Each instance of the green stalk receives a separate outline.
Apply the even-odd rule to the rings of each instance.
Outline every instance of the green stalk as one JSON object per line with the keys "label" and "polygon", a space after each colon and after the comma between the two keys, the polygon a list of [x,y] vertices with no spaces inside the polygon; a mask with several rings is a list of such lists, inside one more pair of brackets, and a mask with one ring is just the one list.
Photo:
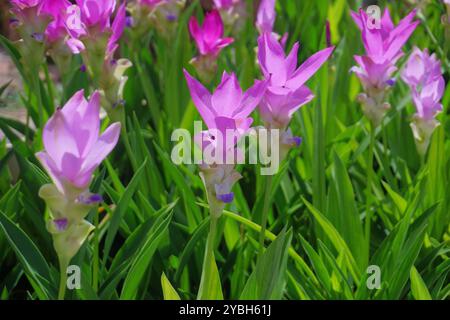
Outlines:
{"label": "green stalk", "polygon": [[217,233],[217,226],[219,217],[211,212],[210,223],[210,228],[207,240],[203,264],[202,273],[199,292],[198,299],[202,299],[205,292],[204,288],[208,286],[212,281],[212,269],[209,264],[213,261],[214,257],[214,248],[215,240]]}
{"label": "green stalk", "polygon": [[366,172],[367,177],[366,200],[366,213],[365,228],[365,232],[368,246],[370,249],[371,220],[371,209],[370,211],[371,203],[371,199],[373,168],[374,149],[375,143],[375,129],[374,125],[370,122],[370,143],[368,152],[367,167],[367,174]]}
{"label": "green stalk", "polygon": [[39,67],[38,69],[32,78],[33,78],[32,82],[33,90],[36,94],[37,101],[38,105],[38,109],[39,127],[42,128],[43,126],[43,117],[44,119],[43,112],[43,103],[42,94],[40,86],[39,71]]}
{"label": "green stalk", "polygon": [[259,236],[259,244],[258,259],[261,259],[262,255],[264,251],[264,242],[267,224],[269,210],[271,197],[273,178],[272,176],[268,176],[267,179],[265,187],[264,196],[264,200],[262,216],[261,229]]}
{"label": "green stalk", "polygon": [[60,275],[60,279],[58,295],[58,300],[64,300],[66,288],[67,276],[67,272],[68,262],[64,260],[66,259],[60,258],[59,259]]}
{"label": "green stalk", "polygon": [[114,113],[109,115],[111,121],[117,121],[121,123],[121,138],[123,142],[127,154],[132,166],[133,170],[135,171],[139,168],[135,160],[135,156],[131,146],[130,141],[128,136],[127,125],[126,117],[124,108],[125,107],[121,106],[122,110],[118,110],[118,113]]}
{"label": "green stalk", "polygon": [[98,230],[99,222],[99,215],[97,211],[94,216],[94,222],[95,228],[93,241],[94,241],[93,265],[93,277],[92,275],[93,288],[96,293],[98,292],[98,288],[99,276],[98,278],[99,270],[99,228]]}

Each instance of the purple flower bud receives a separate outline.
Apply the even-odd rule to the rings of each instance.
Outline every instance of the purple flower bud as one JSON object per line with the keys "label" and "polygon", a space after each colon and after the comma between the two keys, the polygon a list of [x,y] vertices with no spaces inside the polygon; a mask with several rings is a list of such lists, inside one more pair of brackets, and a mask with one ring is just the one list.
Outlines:
{"label": "purple flower bud", "polygon": [[66,218],[62,218],[58,219],[54,219],[53,222],[57,230],[61,232],[66,230],[66,229],[68,225],[68,219]]}
{"label": "purple flower bud", "polygon": [[91,194],[87,197],[83,195],[79,196],[78,200],[83,203],[89,205],[99,203],[103,201],[103,199],[101,195],[99,194]]}
{"label": "purple flower bud", "polygon": [[20,23],[18,19],[14,18],[12,18],[9,20],[9,24],[11,28],[13,28],[19,25],[19,23]]}
{"label": "purple flower bud", "polygon": [[395,84],[395,78],[394,80],[393,78],[388,80],[387,79],[386,84],[390,86],[394,86]]}
{"label": "purple flower bud", "polygon": [[233,201],[234,197],[234,193],[232,191],[231,193],[223,194],[219,194],[217,195],[217,199],[225,203],[231,203]]}
{"label": "purple flower bud", "polygon": [[133,17],[129,16],[127,16],[125,22],[126,20],[126,27],[130,28],[134,26],[134,21]]}
{"label": "purple flower bud", "polygon": [[300,144],[302,143],[302,138],[300,137],[293,137],[293,140],[295,144],[297,147],[301,145]]}
{"label": "purple flower bud", "polygon": [[84,64],[83,63],[80,67],[80,71],[84,73],[85,72],[87,71],[86,65]]}
{"label": "purple flower bud", "polygon": [[39,42],[43,42],[44,40],[44,34],[42,33],[34,33],[30,36],[34,39]]}
{"label": "purple flower bud", "polygon": [[173,14],[174,13],[170,13],[166,15],[166,19],[171,22],[173,22],[177,20],[177,15]]}

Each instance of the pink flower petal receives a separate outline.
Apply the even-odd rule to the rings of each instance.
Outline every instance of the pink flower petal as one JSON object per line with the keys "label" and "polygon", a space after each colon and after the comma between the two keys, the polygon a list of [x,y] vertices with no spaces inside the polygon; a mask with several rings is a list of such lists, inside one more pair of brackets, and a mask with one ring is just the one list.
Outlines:
{"label": "pink flower petal", "polygon": [[81,173],[92,172],[108,155],[112,151],[116,145],[118,141],[120,135],[121,127],[120,123],[116,122],[118,123],[114,123],[107,128],[95,143],[89,153],[85,159],[81,169]]}
{"label": "pink flower petal", "polygon": [[316,53],[306,60],[296,71],[291,79],[287,81],[286,86],[290,88],[295,89],[300,87],[313,76],[322,65],[328,60],[332,53],[335,47],[330,47]]}
{"label": "pink flower petal", "polygon": [[198,81],[194,78],[184,69],[184,73],[191,96],[195,106],[208,127],[209,128],[214,128],[214,117],[216,116],[215,112],[212,107],[211,100],[211,95],[209,91]]}

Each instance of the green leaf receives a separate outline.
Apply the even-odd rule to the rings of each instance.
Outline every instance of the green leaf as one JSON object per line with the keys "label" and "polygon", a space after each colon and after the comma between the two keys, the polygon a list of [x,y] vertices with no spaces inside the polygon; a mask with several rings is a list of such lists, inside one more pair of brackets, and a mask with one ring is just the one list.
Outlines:
{"label": "green leaf", "polygon": [[19,52],[11,41],[2,35],[0,33],[0,43],[8,53],[15,64],[16,68],[18,69],[22,76],[24,76],[23,67],[20,61],[21,57],[20,53]]}
{"label": "green leaf", "polygon": [[313,267],[318,277],[318,278],[324,287],[329,291],[331,290],[331,285],[330,276],[320,256],[306,240],[300,235],[300,239],[303,247],[306,253],[311,261]]}
{"label": "green leaf", "polygon": [[37,294],[40,299],[45,300],[54,297],[55,289],[51,284],[50,270],[46,261],[39,250],[29,237],[25,233],[24,231],[17,226],[0,210],[0,225],[9,243],[15,252],[24,269],[26,275]]}
{"label": "green leaf", "polygon": [[355,196],[350,178],[344,165],[340,157],[334,152],[334,164],[332,172],[333,184],[336,196],[336,201],[329,206],[326,216],[329,219],[348,245],[358,264],[359,270],[363,270],[367,266],[369,253],[368,246],[363,244],[367,242],[363,231],[362,222],[356,206]]}
{"label": "green leaf", "polygon": [[288,253],[292,237],[292,229],[287,232],[284,228],[276,239],[271,243],[262,257],[258,262],[255,269],[249,278],[243,291],[241,294],[240,299],[245,300],[256,300],[281,299],[286,281],[286,269]]}
{"label": "green leaf", "polygon": [[162,162],[164,162],[166,166],[167,170],[171,177],[174,181],[180,193],[183,200],[186,217],[188,221],[188,226],[191,233],[199,225],[202,220],[200,211],[196,203],[196,199],[191,187],[185,180],[185,178],[176,165],[172,162],[167,153],[162,150],[159,146],[155,144],[155,147]]}
{"label": "green leaf", "polygon": [[149,234],[145,243],[133,259],[131,265],[130,269],[124,283],[121,294],[120,299],[133,299],[137,298],[139,286],[155,253],[163,236],[169,225],[173,215],[172,213],[168,215],[159,217]]}
{"label": "green leaf", "polygon": [[302,197],[303,201],[319,224],[323,229],[325,233],[332,243],[337,251],[344,254],[346,258],[346,262],[353,277],[355,282],[358,282],[358,279],[360,279],[360,272],[358,268],[357,264],[348,246],[344,240],[334,226],[315,208],[305,199]]}
{"label": "green leaf", "polygon": [[408,204],[406,200],[392,189],[388,184],[383,181],[381,182],[388,193],[400,213],[403,214],[406,210]]}
{"label": "green leaf", "polygon": [[203,272],[204,273],[209,271],[205,271],[206,268],[210,268],[209,273],[211,276],[210,281],[205,286],[201,286],[199,290],[197,300],[223,300],[222,286],[221,285],[220,277],[215,259],[212,253],[209,263],[205,261]]}
{"label": "green leaf", "polygon": [[413,265],[411,268],[410,274],[411,286],[412,294],[416,300],[432,300],[432,298],[422,278],[417,270]]}
{"label": "green leaf", "polygon": [[181,300],[178,294],[171,284],[170,282],[164,273],[163,272],[161,278],[161,282],[164,298],[164,300]]}
{"label": "green leaf", "polygon": [[108,258],[111,247],[115,236],[119,228],[122,217],[128,208],[133,195],[143,175],[143,171],[147,162],[145,161],[141,166],[136,172],[120,199],[115,210],[110,223],[106,237],[104,251],[104,260],[103,264],[105,265]]}

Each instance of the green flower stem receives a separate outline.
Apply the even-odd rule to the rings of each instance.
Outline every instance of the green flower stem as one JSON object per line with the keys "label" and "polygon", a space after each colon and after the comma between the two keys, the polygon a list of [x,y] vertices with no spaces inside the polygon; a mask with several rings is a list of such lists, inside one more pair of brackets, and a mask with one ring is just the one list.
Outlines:
{"label": "green flower stem", "polygon": [[138,166],[135,160],[135,155],[132,149],[128,135],[127,127],[126,118],[124,107],[125,106],[120,106],[121,110],[118,110],[118,112],[112,114],[113,116],[112,118],[110,114],[111,121],[117,121],[121,123],[121,137],[127,154],[132,166],[132,167],[135,172],[138,168]]}
{"label": "green flower stem", "polygon": [[59,257],[60,277],[59,289],[58,294],[58,300],[64,300],[67,283],[67,272],[68,262],[64,259],[60,257]]}
{"label": "green flower stem", "polygon": [[98,292],[99,272],[99,228],[98,230],[99,224],[99,214],[97,211],[94,216],[94,223],[95,227],[94,234],[93,242],[94,242],[93,264],[93,269],[92,278],[93,288],[96,293]]}
{"label": "green flower stem", "polygon": [[371,197],[372,187],[373,167],[374,150],[375,144],[375,129],[374,125],[370,122],[370,143],[368,151],[367,167],[367,171],[366,175],[367,177],[366,200],[366,211],[365,230],[366,238],[368,247],[370,248],[371,223]]}
{"label": "green flower stem", "polygon": [[[211,273],[212,269],[209,264],[213,261],[214,257],[214,248],[215,240],[217,233],[217,227],[219,216],[211,213],[210,222],[210,228],[207,240],[202,271],[199,293],[204,294],[203,288],[207,286],[211,281]],[[203,298],[199,294],[199,299]]]}
{"label": "green flower stem", "polygon": [[33,74],[32,79],[32,90],[35,92],[37,100],[38,106],[38,115],[39,127],[42,128],[43,126],[44,119],[43,110],[43,103],[42,94],[40,86],[39,69],[39,67],[36,72]]}
{"label": "green flower stem", "polygon": [[263,207],[262,218],[261,229],[259,237],[259,244],[258,259],[260,259],[261,258],[264,251],[264,242],[267,224],[269,210],[271,197],[273,178],[272,176],[268,176],[267,179],[265,187],[264,196],[264,202]]}
{"label": "green flower stem", "polygon": [[[290,247],[288,251],[290,257],[304,270],[306,275],[310,277],[315,284],[319,285],[318,279],[300,255],[291,247]],[[259,232],[262,230],[261,226],[256,223],[252,221],[247,219],[241,215],[232,212],[227,210],[223,210],[223,215],[237,222],[241,223],[254,231]],[[271,232],[267,230],[264,233],[265,238],[273,242],[276,238],[276,235]],[[200,206],[206,208],[210,206],[204,203],[198,202],[196,204]]]}

